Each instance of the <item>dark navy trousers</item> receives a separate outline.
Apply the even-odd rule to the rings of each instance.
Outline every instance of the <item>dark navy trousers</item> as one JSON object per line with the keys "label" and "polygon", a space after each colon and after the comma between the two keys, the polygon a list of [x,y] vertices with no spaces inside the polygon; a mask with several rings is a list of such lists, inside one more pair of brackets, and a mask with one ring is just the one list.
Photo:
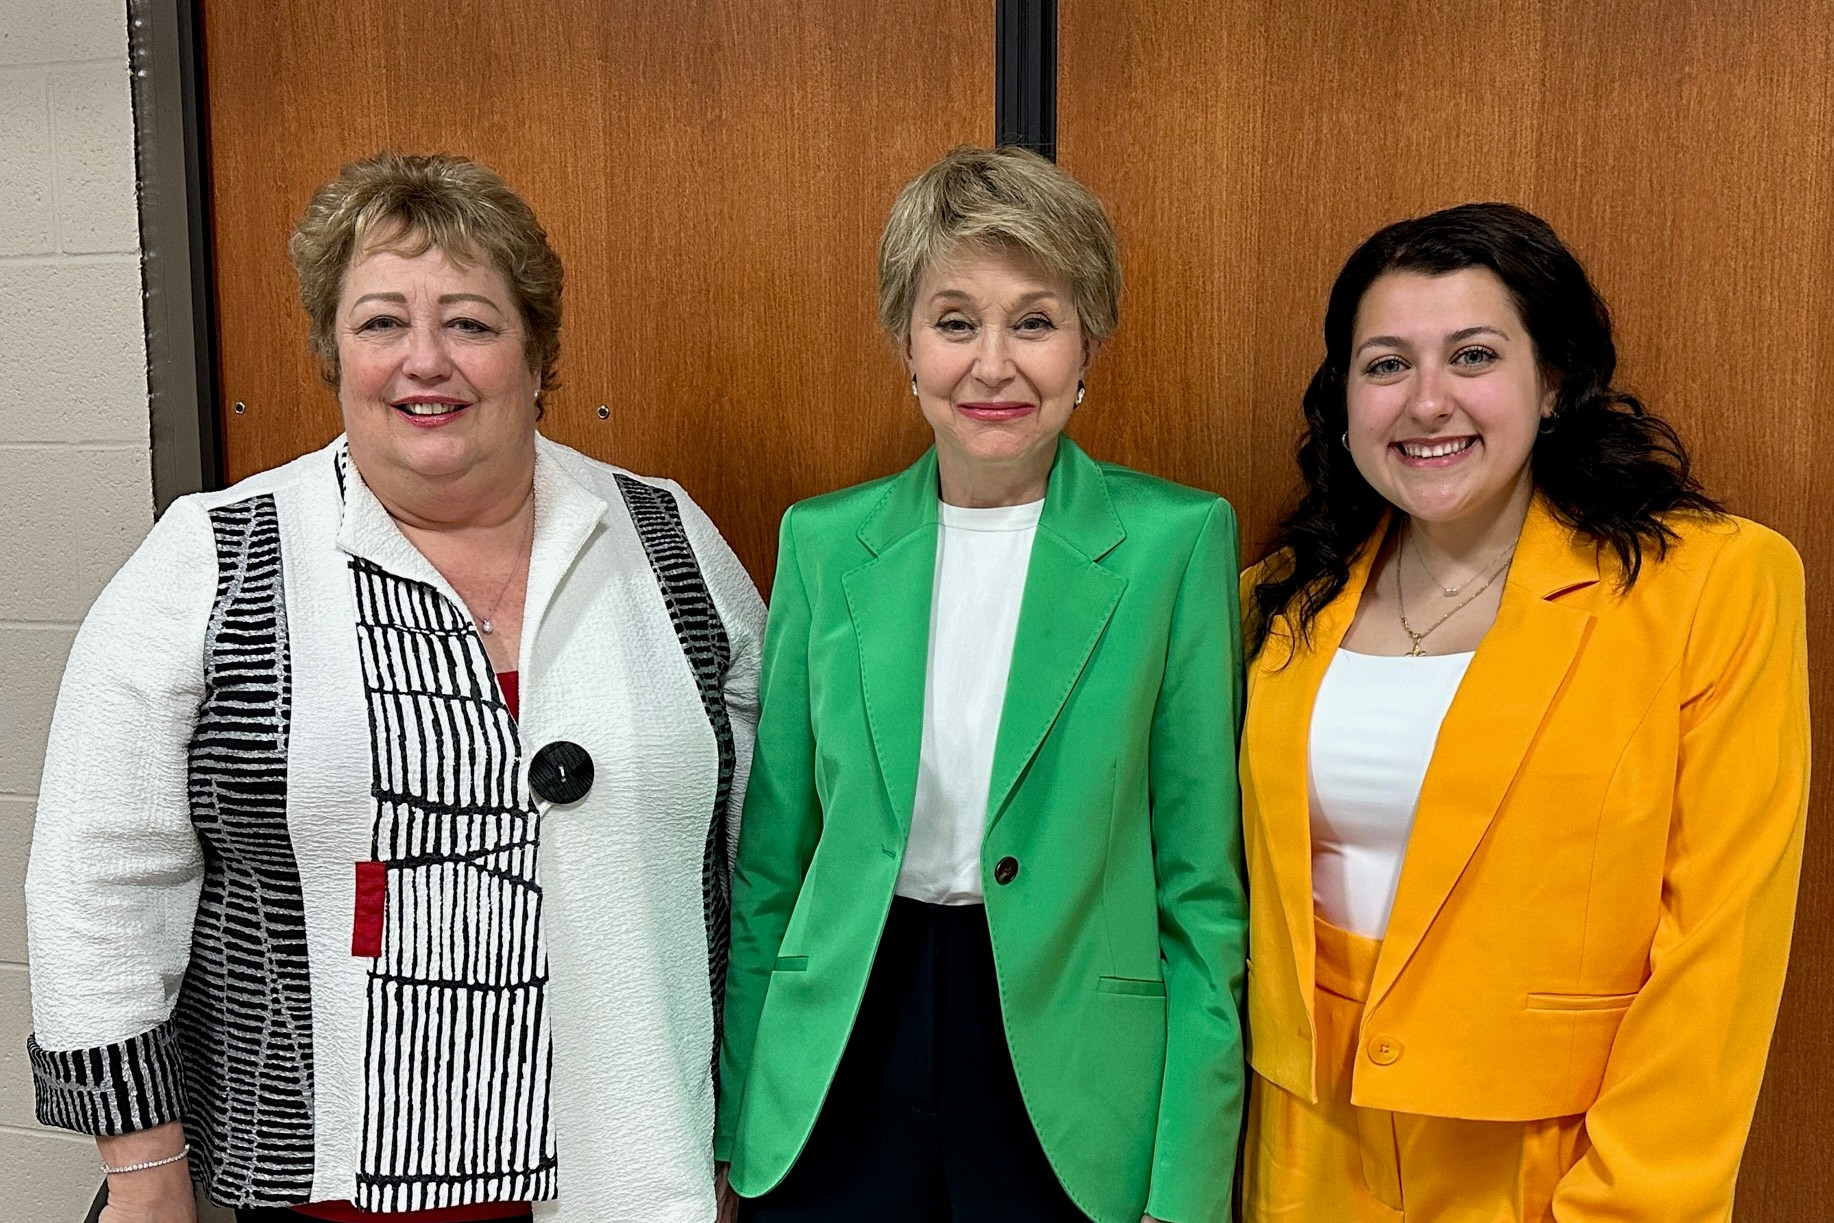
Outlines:
{"label": "dark navy trousers", "polygon": [[1040,1145],[1016,1081],[1001,1017],[1001,1005],[985,911],[981,906],[940,906],[894,897],[859,1014],[812,1135],[792,1170],[775,1190],[744,1203],[740,1219],[753,1223],[1089,1223],[1064,1192]]}

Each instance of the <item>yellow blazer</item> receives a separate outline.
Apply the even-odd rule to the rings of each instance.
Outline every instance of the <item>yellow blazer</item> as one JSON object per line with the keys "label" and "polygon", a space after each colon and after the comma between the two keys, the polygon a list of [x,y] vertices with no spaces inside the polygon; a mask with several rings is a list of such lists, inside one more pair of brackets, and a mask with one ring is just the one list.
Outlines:
{"label": "yellow blazer", "polygon": [[[1456,1118],[1517,1122],[1585,1113],[1590,1150],[1562,1181],[1554,1209],[1560,1219],[1724,1220],[1764,1066],[1787,963],[1805,820],[1809,749],[1804,582],[1799,556],[1783,537],[1748,520],[1673,520],[1681,541],[1622,592],[1613,559],[1563,527],[1538,499],[1529,512],[1498,611],[1444,720],[1424,785],[1363,1022],[1351,1099],[1363,1107]],[[1253,1070],[1294,1094],[1316,1101],[1313,1031],[1315,944],[1306,762],[1311,708],[1327,667],[1350,625],[1377,548],[1364,547],[1344,589],[1313,623],[1311,647],[1295,647],[1282,619],[1250,670],[1241,767],[1250,893],[1249,1047]]]}

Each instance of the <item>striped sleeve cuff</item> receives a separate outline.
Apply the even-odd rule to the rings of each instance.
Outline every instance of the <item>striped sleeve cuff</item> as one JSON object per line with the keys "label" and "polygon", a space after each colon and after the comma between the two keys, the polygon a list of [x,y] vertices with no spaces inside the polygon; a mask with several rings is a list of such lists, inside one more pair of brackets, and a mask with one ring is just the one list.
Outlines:
{"label": "striped sleeve cuff", "polygon": [[183,1097],[182,1074],[175,1024],[170,1021],[124,1042],[68,1051],[47,1051],[29,1036],[27,1045],[34,1076],[36,1115],[41,1124],[93,1135],[111,1136],[140,1131],[181,1119]]}

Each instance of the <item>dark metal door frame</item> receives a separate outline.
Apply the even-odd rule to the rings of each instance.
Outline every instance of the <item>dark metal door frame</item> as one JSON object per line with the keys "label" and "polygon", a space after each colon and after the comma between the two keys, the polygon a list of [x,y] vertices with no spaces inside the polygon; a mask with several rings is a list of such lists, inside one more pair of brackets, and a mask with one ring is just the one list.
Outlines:
{"label": "dark metal door frame", "polygon": [[996,26],[995,121],[996,143],[1022,145],[1055,161],[1056,151],[1057,0],[997,0]]}
{"label": "dark metal door frame", "polygon": [[174,499],[190,492],[219,488],[223,479],[218,397],[201,33],[195,0],[128,0],[129,41],[135,133],[154,512],[162,514]]}

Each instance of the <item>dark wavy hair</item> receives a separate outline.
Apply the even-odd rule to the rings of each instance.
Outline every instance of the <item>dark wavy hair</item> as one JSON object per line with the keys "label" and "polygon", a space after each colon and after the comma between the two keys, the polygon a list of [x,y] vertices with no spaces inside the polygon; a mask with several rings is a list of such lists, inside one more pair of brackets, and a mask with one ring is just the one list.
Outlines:
{"label": "dark wavy hair", "polygon": [[1323,329],[1326,352],[1302,399],[1306,428],[1296,451],[1304,492],[1278,529],[1272,550],[1285,558],[1252,592],[1248,641],[1252,657],[1265,645],[1276,618],[1285,617],[1297,641],[1308,641],[1315,618],[1345,586],[1351,563],[1371,537],[1389,503],[1363,478],[1340,439],[1347,428],[1346,389],[1356,311],[1372,282],[1390,271],[1442,275],[1473,267],[1487,269],[1503,283],[1532,340],[1542,378],[1557,390],[1553,415],[1536,439],[1530,462],[1534,485],[1560,521],[1617,555],[1625,588],[1636,581],[1647,549],[1660,559],[1677,536],[1660,515],[1672,511],[1722,512],[1691,475],[1689,458],[1676,430],[1612,383],[1617,358],[1608,309],[1578,262],[1545,221],[1513,204],[1485,203],[1459,206],[1390,225],[1366,240],[1348,259],[1330,293]]}

